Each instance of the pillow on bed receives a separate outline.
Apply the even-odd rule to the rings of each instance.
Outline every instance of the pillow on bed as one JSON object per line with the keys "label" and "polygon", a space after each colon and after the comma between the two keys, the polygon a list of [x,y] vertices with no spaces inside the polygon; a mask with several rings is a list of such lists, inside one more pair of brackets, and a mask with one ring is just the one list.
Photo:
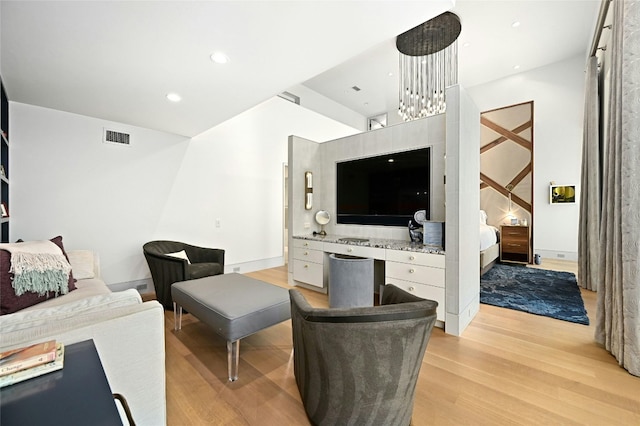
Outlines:
{"label": "pillow on bed", "polygon": [[484,210],[480,210],[480,223],[483,224],[487,224],[487,215],[485,211]]}

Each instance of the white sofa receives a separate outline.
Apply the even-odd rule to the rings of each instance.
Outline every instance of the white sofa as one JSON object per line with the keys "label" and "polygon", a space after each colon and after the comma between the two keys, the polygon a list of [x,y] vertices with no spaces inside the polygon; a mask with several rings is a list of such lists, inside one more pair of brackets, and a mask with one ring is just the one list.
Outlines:
{"label": "white sofa", "polygon": [[[87,251],[68,251],[77,289],[65,295],[38,304],[11,314],[0,316],[0,351],[54,338],[66,345],[90,339],[94,341],[112,392],[122,394],[126,399],[136,425],[166,425],[165,356],[164,331],[164,308],[156,301],[143,302],[138,292],[132,289],[119,292],[111,292],[99,275],[99,264],[96,257]],[[119,403],[117,403],[124,424],[128,423]]]}

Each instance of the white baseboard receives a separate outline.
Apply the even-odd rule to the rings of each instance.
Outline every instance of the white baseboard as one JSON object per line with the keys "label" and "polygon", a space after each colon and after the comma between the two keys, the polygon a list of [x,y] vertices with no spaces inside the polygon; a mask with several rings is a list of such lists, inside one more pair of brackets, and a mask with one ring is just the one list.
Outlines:
{"label": "white baseboard", "polygon": [[460,336],[470,323],[479,311],[479,294],[466,306],[462,312],[458,314],[454,314],[447,312],[446,315],[444,327],[447,334],[451,334],[456,336]]}
{"label": "white baseboard", "polygon": [[129,289],[134,289],[138,290],[141,294],[146,293],[150,293],[155,291],[152,280],[150,277],[145,279],[131,281],[112,284],[107,285],[111,291],[115,292],[119,291],[123,291]]}
{"label": "white baseboard", "polygon": [[262,259],[254,261],[225,265],[225,273],[230,273],[234,272],[241,273],[245,273],[250,272],[282,266],[285,264],[283,255],[275,258]]}
{"label": "white baseboard", "polygon": [[574,261],[578,261],[578,256],[577,252],[560,251],[548,250],[544,250],[536,249],[533,254],[539,254],[543,260],[544,258],[562,260]]}
{"label": "white baseboard", "polygon": [[[230,273],[234,272],[243,273],[251,272],[259,270],[272,268],[284,265],[284,258],[281,256],[274,258],[257,260],[256,261],[225,265],[225,273]],[[108,286],[111,291],[121,291],[133,288],[138,290],[141,294],[144,293],[155,292],[152,279],[150,276],[149,278],[125,282],[110,284]]]}

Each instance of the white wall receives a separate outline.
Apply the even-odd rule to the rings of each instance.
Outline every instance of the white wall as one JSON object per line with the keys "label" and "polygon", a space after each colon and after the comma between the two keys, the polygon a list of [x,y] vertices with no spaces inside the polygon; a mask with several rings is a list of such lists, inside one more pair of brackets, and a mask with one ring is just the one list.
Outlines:
{"label": "white wall", "polygon": [[446,174],[447,182],[445,186],[446,204],[445,245],[446,255],[446,308],[445,331],[450,334],[460,335],[479,311],[480,277],[478,214],[480,203],[479,183],[480,165],[479,149],[480,145],[480,114],[476,106],[462,87],[457,85],[447,88],[445,96],[447,101],[446,122]]}
{"label": "white wall", "polygon": [[[42,239],[62,235],[67,249],[87,248],[97,251],[101,259],[103,276],[109,285],[141,281],[148,282],[149,272],[142,253],[143,242],[164,238],[226,249],[226,267],[241,266],[241,272],[282,263],[283,207],[283,165],[287,160],[287,138],[293,133],[316,140],[334,139],[358,131],[284,100],[274,98],[190,140],[183,137],[44,108],[11,103],[11,239]],[[132,146],[124,147],[101,143],[103,125],[132,133]],[[215,227],[215,219],[220,219],[220,228]]]}
{"label": "white wall", "polygon": [[[538,253],[545,257],[562,257],[566,259],[577,259],[581,159],[585,70],[586,58],[582,55],[570,59],[482,85],[467,88],[467,92],[481,111],[485,111],[533,100],[534,104],[534,221],[533,225],[534,253]],[[571,205],[550,205],[549,200],[549,185],[551,181],[561,184],[576,184],[578,201]]]}
{"label": "white wall", "polygon": [[319,113],[325,116],[357,129],[363,132],[367,129],[367,118],[363,115],[344,106],[314,91],[303,85],[297,85],[286,90],[299,97],[301,106],[308,109]]}
{"label": "white wall", "polygon": [[[445,115],[439,115],[363,133],[318,144],[314,149],[313,142],[303,145],[303,149],[292,150],[289,161],[296,166],[289,171],[295,174],[295,178],[302,180],[304,169],[314,172],[314,201],[313,214],[307,212],[300,215],[294,215],[292,219],[292,236],[310,233],[320,228],[313,220],[314,213],[321,209],[329,212],[332,220],[324,227],[328,233],[344,236],[410,240],[406,227],[337,224],[336,203],[336,162],[431,146],[431,220],[445,221],[444,172],[445,132]],[[294,207],[303,205],[304,196],[302,183],[295,183],[290,199]],[[304,228],[300,222],[311,220],[311,229]]]}

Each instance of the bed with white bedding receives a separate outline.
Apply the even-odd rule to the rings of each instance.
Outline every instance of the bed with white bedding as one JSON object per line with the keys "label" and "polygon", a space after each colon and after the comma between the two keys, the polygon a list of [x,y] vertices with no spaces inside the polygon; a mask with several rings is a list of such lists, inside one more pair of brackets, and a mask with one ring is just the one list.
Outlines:
{"label": "bed with white bedding", "polygon": [[484,210],[480,210],[480,221],[479,225],[480,229],[480,259],[481,275],[487,272],[496,262],[499,256],[499,232],[497,228],[487,224],[487,215]]}

